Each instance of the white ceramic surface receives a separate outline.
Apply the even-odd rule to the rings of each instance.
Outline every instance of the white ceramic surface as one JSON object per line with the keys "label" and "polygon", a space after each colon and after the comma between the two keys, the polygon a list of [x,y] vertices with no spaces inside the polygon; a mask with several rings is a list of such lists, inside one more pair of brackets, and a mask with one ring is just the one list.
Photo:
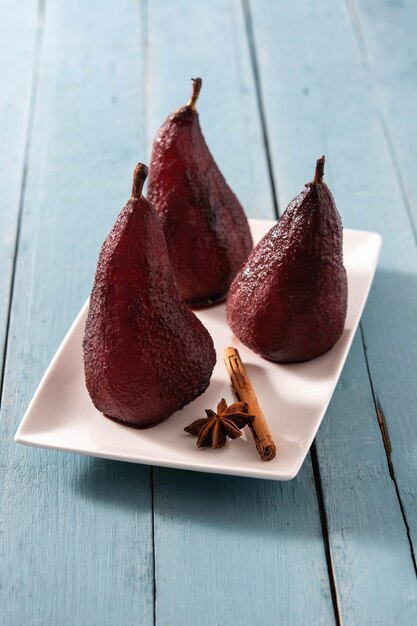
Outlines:
{"label": "white ceramic surface", "polygon": [[[344,259],[349,285],[348,311],[344,333],[333,349],[326,354],[306,363],[287,365],[274,364],[262,359],[241,344],[233,335],[226,323],[224,304],[197,313],[212,336],[217,352],[217,362],[208,391],[161,424],[145,430],[132,429],[103,417],[92,404],[84,383],[82,356],[82,341],[88,303],[81,310],[47,370],[23,418],[15,437],[17,443],[126,461],[201,471],[279,480],[289,480],[296,476],[306,456],[325,413],[345,361],[363,310],[376,268],[381,244],[381,237],[376,233],[344,230]],[[203,417],[205,408],[214,408],[222,396],[230,403],[234,401],[223,359],[223,348],[233,344],[238,348],[269,424],[278,449],[276,458],[268,462],[261,461],[247,428],[240,439],[228,443],[220,450],[195,448],[196,439],[182,429],[197,417]],[[260,220],[250,220],[255,243],[261,238],[275,222]]]}

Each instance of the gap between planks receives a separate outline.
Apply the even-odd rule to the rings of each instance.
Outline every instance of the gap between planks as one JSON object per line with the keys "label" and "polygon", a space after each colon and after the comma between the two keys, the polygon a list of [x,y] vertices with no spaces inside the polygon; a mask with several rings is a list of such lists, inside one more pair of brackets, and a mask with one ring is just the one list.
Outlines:
{"label": "gap between planks", "polygon": [[[263,101],[255,38],[251,14],[248,0],[241,0],[242,10],[243,11],[250,56],[256,92],[257,103],[259,112],[266,155],[275,213],[278,220],[280,214],[277,193],[277,187],[273,170],[271,151],[268,136],[266,119]],[[310,453],[312,464],[314,481],[319,512],[328,573],[329,582],[336,625],[341,626],[342,622],[335,575],[332,558],[329,536],[327,518],[322,488],[319,464],[315,444],[313,441]]]}
{"label": "gap between planks", "polygon": [[[413,218],[410,203],[402,176],[388,124],[383,111],[378,94],[378,87],[374,75],[369,53],[355,0],[345,0],[352,27],[357,44],[368,78],[371,88],[374,92],[378,115],[384,137],[407,214],[415,242],[417,243],[417,231]],[[394,485],[395,490],[405,528],[410,550],[410,554],[416,576],[417,578],[417,561],[408,521],[397,482],[391,454],[392,450],[387,425],[375,391],[362,324],[359,325],[364,352],[366,367],[377,419],[385,451],[389,473]]]}
{"label": "gap between planks", "polygon": [[259,114],[263,140],[267,163],[269,177],[270,181],[274,210],[277,220],[279,217],[279,206],[277,188],[273,170],[271,151],[268,136],[265,111],[263,101],[260,76],[257,57],[255,39],[253,25],[248,0],[241,0],[242,12],[243,12],[245,28],[248,42],[249,54],[253,75],[255,87],[256,98]]}
{"label": "gap between planks", "polygon": [[20,186],[19,201],[16,229],[16,233],[13,252],[12,268],[9,292],[9,297],[6,321],[5,334],[5,339],[2,360],[0,380],[0,406],[2,401],[8,346],[12,306],[14,291],[17,259],[20,239],[23,211],[25,200],[30,151],[33,129],[35,107],[39,82],[40,62],[43,39],[46,0],[38,0],[37,23],[37,28],[32,69],[32,76],[30,92],[26,133],[23,157],[22,177]]}
{"label": "gap between planks", "polygon": [[342,620],[340,607],[337,594],[336,578],[332,559],[328,527],[327,515],[325,507],[319,463],[315,441],[313,441],[310,451],[310,455],[312,464],[314,481],[320,517],[327,566],[334,613],[337,626],[342,626]]}
{"label": "gap between planks", "polygon": [[[150,138],[149,136],[150,120],[151,81],[150,47],[149,38],[149,13],[148,0],[143,0],[140,4],[141,19],[142,55],[143,94],[143,105],[144,111],[142,131],[143,135],[143,144],[145,147],[145,151],[148,151]],[[142,162],[146,161],[145,155]]]}
{"label": "gap between planks", "polygon": [[409,545],[411,558],[416,576],[417,578],[417,562],[414,547],[411,536],[410,529],[405,510],[396,478],[393,464],[391,456],[391,445],[387,425],[377,397],[371,375],[366,343],[361,323],[359,327],[361,335],[367,372],[373,400],[376,414],[386,455],[387,462],[390,476],[393,482],[403,521],[406,529],[406,533]]}

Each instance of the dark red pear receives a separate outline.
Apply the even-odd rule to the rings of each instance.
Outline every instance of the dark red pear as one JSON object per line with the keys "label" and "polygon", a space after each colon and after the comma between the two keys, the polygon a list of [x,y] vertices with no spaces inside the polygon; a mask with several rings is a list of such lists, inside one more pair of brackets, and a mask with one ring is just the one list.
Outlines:
{"label": "dark red pear", "polygon": [[227,317],[229,325],[237,337],[247,346],[267,359],[278,362],[299,362],[311,359],[329,350],[343,333],[347,307],[347,280],[343,260],[343,236],[341,220],[331,192],[323,181],[325,156],[317,161],[315,179],[291,202],[278,222],[256,246],[234,280],[230,289],[227,304]]}
{"label": "dark red pear", "polygon": [[168,117],[158,132],[153,146],[148,187],[148,197],[157,210],[162,222],[171,262],[180,293],[187,303],[196,307],[209,305],[224,299],[234,277],[252,248],[253,243],[247,219],[241,205],[220,171],[208,148],[201,130],[198,114],[195,107],[202,83],[201,77],[193,80],[192,97],[187,104]]}
{"label": "dark red pear", "polygon": [[83,345],[86,387],[96,408],[106,416],[132,426],[145,427],[160,422],[204,392],[208,386],[216,358],[213,342],[208,332],[180,296],[174,280],[161,224],[154,208],[142,195],[142,189],[148,170],[145,165],[137,164],[134,175],[132,196],[119,215],[113,228],[101,247],[89,308]]}

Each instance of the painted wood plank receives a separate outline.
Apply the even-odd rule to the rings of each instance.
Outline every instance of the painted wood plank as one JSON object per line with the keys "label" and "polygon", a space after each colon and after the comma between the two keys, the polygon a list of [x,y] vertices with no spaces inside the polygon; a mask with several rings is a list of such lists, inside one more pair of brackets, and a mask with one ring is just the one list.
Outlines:
{"label": "painted wood plank", "polygon": [[159,469],[156,473],[155,509],[156,609],[157,624],[164,626],[175,624],[210,626],[214,624],[251,626],[261,622],[264,626],[303,624],[334,624],[326,567],[323,561],[323,544],[310,462],[308,460],[295,480],[288,482],[273,482]]}
{"label": "painted wood plank", "polygon": [[318,436],[316,442],[330,534],[333,566],[336,572],[339,595],[342,599],[342,616],[344,624],[390,624],[414,625],[417,618],[417,586],[413,580],[413,572],[410,564],[408,540],[399,520],[398,504],[387,467],[385,454],[368,379],[363,375],[366,370],[365,356],[360,334],[355,338],[350,355]]}
{"label": "painted wood plank", "polygon": [[9,304],[19,210],[20,193],[24,169],[25,149],[30,113],[30,107],[37,34],[39,25],[38,14],[38,4],[36,0],[18,3],[11,0],[5,0],[2,4],[2,16],[0,23],[0,82],[3,86],[0,102],[0,127],[2,131],[2,146],[0,152],[0,264],[1,271],[0,288],[0,359],[3,359]]}
{"label": "painted wood plank", "polygon": [[[268,2],[251,4],[267,125],[280,203],[283,208],[311,177],[315,159],[324,152],[327,157],[327,177],[346,226],[380,231],[385,239],[380,266],[363,320],[364,335],[376,394],[384,412],[395,447],[395,472],[400,455],[411,474],[416,475],[416,459],[412,457],[416,436],[414,385],[416,365],[415,317],[416,307],[415,271],[417,256],[414,239],[379,117],[375,97],[361,59],[346,7],[342,2],[316,3],[306,0],[296,5]],[[321,469],[333,560],[343,624],[370,623],[389,624],[390,607],[398,605],[398,584],[402,591],[401,619],[406,623],[414,623],[417,615],[416,580],[404,523],[394,484],[390,479],[383,446],[375,442],[369,462],[365,466],[366,452],[371,434],[374,441],[376,418],[370,407],[371,388],[361,389],[361,419],[355,419],[355,436],[352,441],[350,405],[356,400],[355,368],[350,365],[344,375],[346,391],[342,385],[335,396],[336,411],[344,411],[334,428],[330,429],[331,411],[317,438],[317,451]],[[364,385],[368,376],[363,356],[354,357],[360,369],[357,375]],[[367,554],[369,579],[366,588],[356,584],[362,577]],[[415,516],[410,507],[417,487],[408,483],[410,506],[406,516]],[[342,454],[343,441],[351,443],[350,454]],[[350,508],[352,512],[347,526],[345,515]]]}
{"label": "painted wood plank", "polygon": [[[379,283],[380,303],[384,302],[383,310],[376,317],[370,313],[367,317],[367,343],[369,364],[376,389],[380,408],[386,419],[392,450],[392,460],[396,479],[404,506],[414,547],[414,553],[417,554],[417,511],[416,507],[417,491],[417,391],[416,384],[417,338],[416,320],[417,306],[417,284],[416,255],[408,255],[409,238],[398,237],[390,248],[389,253],[394,262],[384,268],[384,280]],[[417,232],[417,196],[415,183],[417,150],[417,83],[416,79],[417,45],[416,29],[417,19],[417,3],[404,1],[375,3],[368,0],[357,4],[360,29],[365,40],[365,53],[371,69],[370,76],[375,88],[382,117],[385,121],[385,130],[389,138],[392,157],[397,166],[397,171],[408,208]],[[385,355],[393,351],[393,357],[380,358],[384,349]],[[393,222],[396,218],[396,211],[391,208]],[[395,332],[387,332],[391,327]]]}
{"label": "painted wood plank", "polygon": [[14,445],[13,434],[39,379],[90,289],[100,244],[129,195],[133,167],[144,151],[143,126],[143,87],[141,63],[141,17],[139,4],[131,1],[82,3],[65,0],[47,2],[39,85],[19,247],[6,367],[0,438],[3,481],[0,508],[6,513],[2,528],[1,549],[2,586],[0,603],[3,624],[153,624],[152,495],[150,485],[150,468],[97,460]]}
{"label": "painted wood plank", "polygon": [[375,88],[381,114],[392,153],[392,157],[414,225],[417,234],[417,195],[415,183],[415,164],[417,156],[417,121],[415,112],[417,108],[417,83],[416,79],[417,51],[416,25],[417,21],[417,4],[411,0],[385,0],[381,2],[373,0],[349,0],[348,4],[363,59],[369,69],[370,78]]}
{"label": "painted wood plank", "polygon": [[[156,597],[156,618],[159,625],[252,625],[260,620],[265,624],[334,623],[334,618],[318,509],[310,459],[297,479],[291,485],[154,469]],[[149,140],[168,114],[188,99],[189,77],[199,74],[205,79],[199,107],[203,131],[215,157],[249,214],[258,217],[273,217],[273,206],[245,29],[240,3],[226,0],[213,3],[170,2],[159,0],[150,3],[148,9],[148,39],[150,66],[148,74],[149,112]]]}

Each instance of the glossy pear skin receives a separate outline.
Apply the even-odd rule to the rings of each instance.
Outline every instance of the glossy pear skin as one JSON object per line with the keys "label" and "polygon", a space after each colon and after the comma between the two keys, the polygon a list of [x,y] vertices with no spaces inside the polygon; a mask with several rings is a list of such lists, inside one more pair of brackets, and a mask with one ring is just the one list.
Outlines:
{"label": "glossy pear skin", "polygon": [[90,303],[83,344],[86,385],[94,405],[106,416],[136,427],[144,427],[158,423],[199,396],[207,388],[216,359],[213,342],[207,330],[181,298],[176,287],[160,222],[155,209],[140,193],[148,169],[140,164],[136,170],[136,191],[119,215],[113,229],[101,247]]}
{"label": "glossy pear skin", "polygon": [[[171,262],[179,290],[183,298],[192,306],[206,306],[224,298],[234,277],[252,248],[253,244],[248,222],[242,207],[217,166],[207,146],[200,127],[198,114],[191,102],[170,116],[158,131],[153,147],[148,188],[148,197],[157,210],[162,222]],[[195,79],[194,86],[198,94],[201,83],[196,83],[199,79]]]}
{"label": "glossy pear skin", "polygon": [[[227,317],[229,325],[237,337],[247,346],[267,359],[278,362],[299,362],[311,359],[329,350],[343,333],[347,307],[347,280],[342,251],[343,237],[341,220],[331,193],[319,174],[319,180],[310,184],[291,202],[278,222],[254,249],[232,284],[227,303]],[[324,157],[318,161],[318,167],[324,168]]]}

